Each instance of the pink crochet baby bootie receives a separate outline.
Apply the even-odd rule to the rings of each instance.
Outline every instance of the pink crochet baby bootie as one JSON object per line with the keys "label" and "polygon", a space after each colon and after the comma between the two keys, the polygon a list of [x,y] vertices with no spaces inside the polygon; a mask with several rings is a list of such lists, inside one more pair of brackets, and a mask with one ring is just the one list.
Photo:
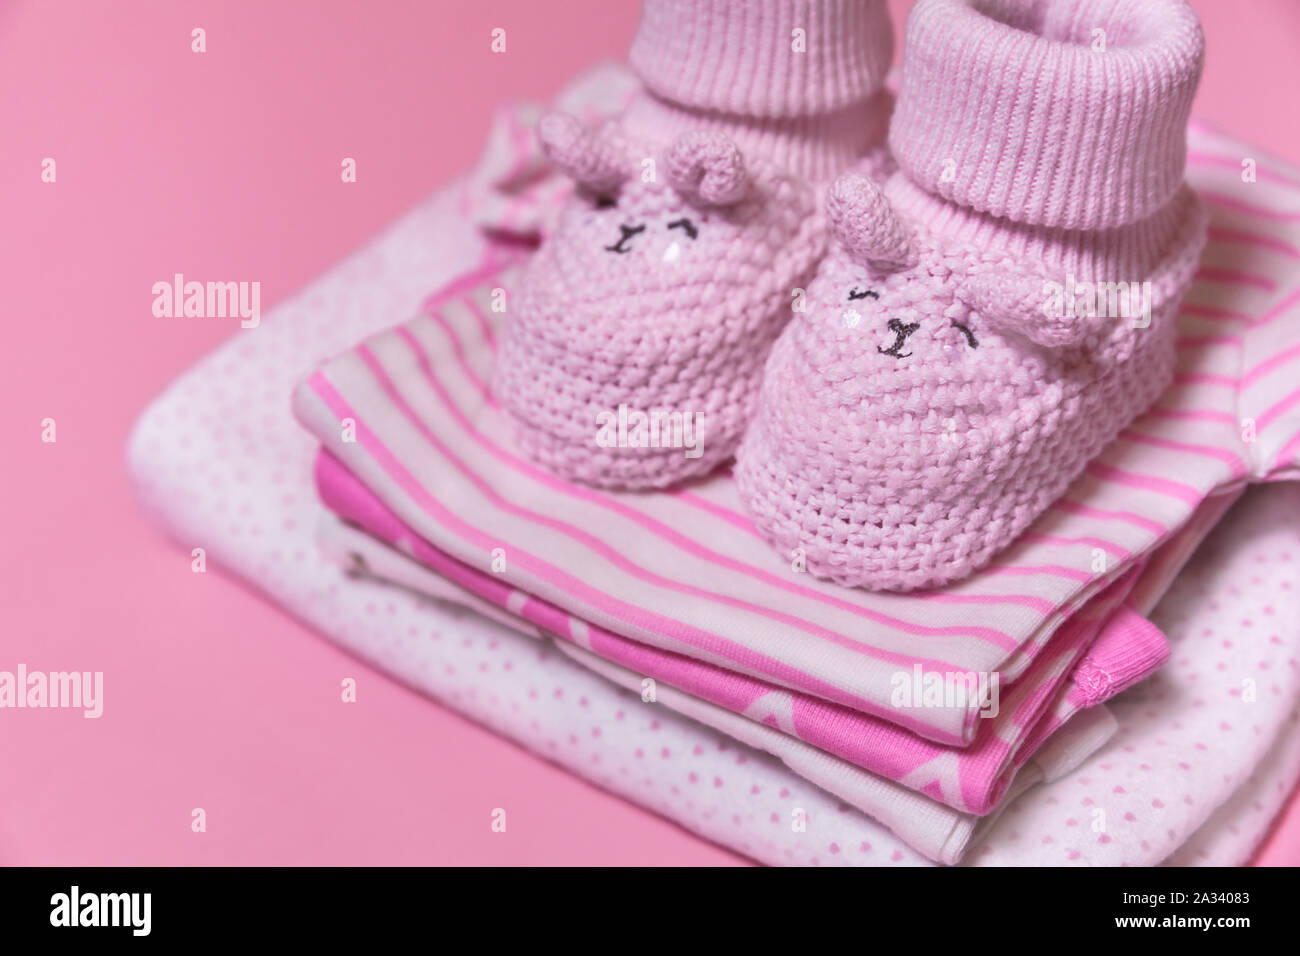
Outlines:
{"label": "pink crochet baby bootie", "polygon": [[660,487],[710,470],[733,455],[754,405],[766,356],[825,251],[827,234],[818,185],[855,164],[874,171],[886,162],[883,142],[891,102],[880,86],[893,49],[885,0],[647,0],[629,60],[645,87],[623,116],[596,130],[560,114],[545,118],[539,131],[547,155],[578,185],[556,228],[533,258],[509,307],[509,323],[497,357],[492,390],[514,423],[519,447],[554,473],[589,484],[617,488]]}
{"label": "pink crochet baby bootie", "polygon": [[794,318],[772,351],[753,424],[738,454],[737,481],[757,527],[784,553],[803,548],[808,571],[847,585],[896,590],[942,585],[982,567],[1056,500],[1092,458],[1159,395],[1173,377],[1175,313],[1204,246],[1204,211],[1183,180],[1186,122],[1204,58],[1199,21],[1182,0],[919,0],[908,21],[902,80],[889,143],[900,168],[883,188],[851,174],[836,181],[826,203],[837,241],[808,289],[809,311]]}

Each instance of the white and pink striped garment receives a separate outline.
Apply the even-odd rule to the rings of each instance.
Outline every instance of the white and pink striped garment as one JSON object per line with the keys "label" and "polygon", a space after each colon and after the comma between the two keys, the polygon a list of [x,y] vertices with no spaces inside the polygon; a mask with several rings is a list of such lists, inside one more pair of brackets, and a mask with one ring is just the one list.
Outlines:
{"label": "white and pink striped garment", "polygon": [[[654,702],[748,746],[777,756],[790,770],[843,802],[838,817],[854,806],[894,832],[887,835],[863,820],[862,840],[828,835],[799,862],[907,865],[915,851],[936,861],[1006,865],[1150,865],[1180,846],[1178,864],[1241,864],[1291,789],[1300,763],[1300,726],[1292,692],[1298,677],[1294,511],[1300,487],[1265,488],[1201,549],[1199,532],[1222,513],[1218,501],[1151,558],[1144,580],[1157,562],[1172,570],[1197,551],[1156,615],[1177,643],[1171,666],[1114,702],[1115,719],[1104,705],[1081,712],[1036,753],[996,812],[982,818],[961,814],[804,745],[785,734],[661,685]],[[543,635],[353,526],[331,517],[320,525],[321,549],[359,581],[386,580],[411,591],[476,608],[479,613],[538,640]],[[721,825],[726,800],[714,801],[705,783],[730,784],[735,764],[721,745],[715,759],[696,746],[683,786],[671,790],[706,819]],[[639,697],[644,695],[643,678],[564,641],[555,642],[566,655]],[[754,837],[783,830],[784,817],[762,811],[749,823]],[[643,787],[679,781],[664,750]],[[798,808],[808,798],[781,791]],[[604,728],[603,741],[618,736],[617,725]],[[1231,793],[1232,803],[1206,818]],[[755,783],[750,799],[761,800],[762,788]],[[638,761],[651,757],[632,743]]]}
{"label": "white and pink striped garment", "polygon": [[[976,742],[967,748],[945,747],[881,720],[677,654],[640,644],[520,592],[494,576],[455,560],[421,538],[327,452],[317,462],[317,487],[324,503],[339,515],[416,561],[451,585],[451,599],[532,635],[555,636],[567,654],[574,645],[625,670],[680,691],[696,702],[724,710],[800,743],[781,750],[765,747],[784,760],[802,753],[808,743],[819,749],[821,764],[836,768],[832,780],[849,777],[853,786],[830,789],[901,834],[923,816],[932,825],[908,842],[935,859],[960,853],[971,830],[959,817],[989,813],[1008,789],[1015,775],[1042,742],[1080,710],[1101,702],[1150,673],[1168,656],[1167,641],[1145,619],[1121,603],[1132,588],[1138,567],[1066,624],[1060,649],[1040,658],[1000,702],[1000,714],[984,722]],[[933,805],[926,814],[915,813],[916,794],[908,804],[908,789],[918,791],[923,804],[936,801],[958,812]],[[908,763],[922,767],[922,772],[899,777],[891,769]],[[867,787],[858,781],[863,769],[885,774]],[[359,553],[371,567],[388,548]],[[1075,680],[1058,687],[1056,671],[1078,675]],[[424,577],[419,589],[447,598]],[[389,572],[401,562],[384,563]],[[928,784],[942,775],[941,786]],[[944,837],[930,846],[924,840]]]}
{"label": "white and pink striped garment", "polygon": [[[786,724],[803,740],[967,812],[987,813],[1005,790],[1025,741],[1041,739],[1040,721],[1092,634],[1082,617],[1040,653],[1072,613],[1188,519],[1196,504],[1249,478],[1285,476],[1296,448],[1296,328],[1274,306],[1236,335],[1203,337],[1204,309],[1237,305],[1244,286],[1265,281],[1245,268],[1292,239],[1225,229],[1216,222],[1216,246],[1190,300],[1183,369],[1166,399],[1102,455],[1059,504],[991,569],[937,594],[889,595],[847,591],[797,574],[762,546],[739,511],[728,475],[720,475],[688,491],[654,495],[603,494],[565,484],[519,458],[485,384],[495,339],[493,290],[510,290],[510,268],[471,278],[427,302],[422,316],[336,359],[311,378],[295,397],[300,416],[422,541],[466,568],[488,571],[496,551],[508,600],[561,614],[553,623],[579,643],[607,633],[705,665],[677,685],[757,719]],[[931,707],[901,707],[890,700],[899,679],[918,667],[929,673],[998,674],[1019,694],[1002,720],[977,721],[978,701],[949,698]],[[1243,370],[1242,357],[1265,338],[1278,347]],[[963,762],[950,749],[975,745]]]}
{"label": "white and pink striped garment", "polygon": [[[462,605],[533,638],[553,637],[563,652],[623,686],[643,692],[645,679],[653,674],[658,702],[776,757],[804,777],[886,826],[912,849],[937,862],[956,863],[998,815],[996,811],[982,818],[957,810],[802,741],[786,726],[752,719],[736,711],[733,701],[710,695],[711,687],[746,683],[736,675],[712,674],[712,681],[691,680],[694,670],[708,673],[711,665],[699,664],[685,671],[676,656],[653,650],[586,626],[587,645],[578,645],[558,623],[565,616],[534,601],[510,603],[511,590],[479,572],[457,564],[422,541],[327,452],[317,458],[317,488],[326,504],[350,522],[328,521],[321,525],[322,550],[342,565],[443,600]],[[1091,706],[1103,681],[1114,692],[1145,675],[1168,651],[1163,635],[1132,609],[1125,606],[1115,613],[1072,673],[1073,680],[1005,768],[1006,794],[998,809],[1039,780],[1051,780],[1067,772],[1104,742],[1115,729],[1103,707]],[[1142,606],[1155,600],[1237,495],[1230,493],[1211,499],[1198,508],[1192,519],[1148,559],[1129,600]],[[956,752],[958,762],[971,767],[969,774],[986,780],[992,765],[979,766],[980,748]]]}
{"label": "white and pink striped garment", "polygon": [[[602,656],[515,615],[485,597],[451,582],[416,557],[408,537],[389,546],[380,538],[396,528],[383,525],[376,512],[366,513],[374,534],[336,517],[322,521],[317,531],[322,553],[353,576],[400,586],[412,592],[468,608],[482,616],[540,641],[550,638],[563,654],[619,687],[639,695],[645,703],[658,704],[776,758],[795,773],[891,831],[906,846],[932,861],[955,864],[988,832],[999,815],[998,810],[982,817],[959,811],[808,744],[777,726],[754,720],[662,681],[648,688],[645,671],[613,664],[614,655]],[[1051,739],[1026,757],[999,809],[1039,782],[1050,781],[1070,772],[1112,737],[1119,726],[1103,704],[1074,713],[1074,707],[1064,699],[1058,702]],[[1142,618],[1127,622],[1151,629]]]}

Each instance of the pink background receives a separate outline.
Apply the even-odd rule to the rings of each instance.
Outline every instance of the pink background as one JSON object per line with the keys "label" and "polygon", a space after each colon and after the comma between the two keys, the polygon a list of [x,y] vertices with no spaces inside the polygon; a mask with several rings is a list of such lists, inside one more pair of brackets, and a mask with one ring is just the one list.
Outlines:
{"label": "pink background", "polygon": [[[0,717],[0,862],[15,864],[563,863],[724,864],[745,861],[585,783],[376,674],[357,707],[337,707],[338,674],[356,668],[344,654],[222,574],[190,574],[188,557],[143,522],[126,482],[121,453],[131,421],[165,383],[237,329],[237,319],[162,324],[150,315],[152,282],[175,273],[261,279],[264,311],[319,273],[477,157],[492,105],[506,96],[545,100],[581,67],[625,51],[640,5],[632,0],[424,2],[385,0],[134,0],[117,4],[10,1],[0,7],[0,268],[9,319],[0,388],[6,458],[0,508],[0,668],[103,670],[107,715],[93,722],[72,711],[5,711]],[[1287,105],[1300,101],[1300,5],[1291,0],[1199,0],[1210,53],[1196,112],[1230,131],[1300,163],[1300,132]],[[1300,802],[1296,799],[1258,858],[1263,864],[1300,863]],[[512,807],[508,836],[474,824],[492,806]],[[338,188],[343,156],[358,159],[359,183]],[[210,831],[191,834],[189,810],[206,807]],[[488,51],[493,27],[508,30],[508,54]],[[190,53],[190,30],[207,29],[207,53]],[[40,421],[57,419],[58,443],[40,442]],[[39,181],[44,157],[57,160],[57,184]],[[910,4],[894,2],[896,24]]]}

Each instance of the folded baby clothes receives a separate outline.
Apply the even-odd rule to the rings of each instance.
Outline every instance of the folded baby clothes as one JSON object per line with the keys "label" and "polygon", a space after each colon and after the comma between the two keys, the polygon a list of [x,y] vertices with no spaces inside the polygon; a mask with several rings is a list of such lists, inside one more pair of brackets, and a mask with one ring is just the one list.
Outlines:
{"label": "folded baby clothes", "polygon": [[[323,520],[318,528],[322,552],[347,571],[471,609],[483,616],[536,639],[554,638],[560,652],[640,697],[643,703],[655,703],[721,732],[739,742],[776,757],[791,770],[882,825],[908,847],[928,859],[950,864],[958,862],[997,818],[997,811],[983,817],[957,810],[803,742],[776,724],[755,720],[670,684],[647,676],[652,670],[644,659],[634,661],[643,669],[635,670],[618,665],[605,645],[599,655],[542,627],[457,584],[420,561],[418,555],[428,551],[404,538],[394,547],[384,542],[404,533],[397,522],[371,499],[355,496],[349,502],[358,525],[335,517]],[[1038,782],[1062,776],[1105,743],[1118,726],[1103,704],[1077,712],[1065,701],[1060,702],[1049,742],[1025,758],[1008,792],[1008,800]],[[338,495],[340,475],[321,474],[321,485]],[[361,531],[362,522],[375,533]]]}
{"label": "folded baby clothes", "polygon": [[[201,540],[213,558],[360,658],[594,783],[676,821],[686,828],[766,864],[922,866],[926,860],[884,829],[767,755],[617,687],[517,632],[402,591],[345,575],[318,557],[313,533],[321,510],[308,480],[316,444],[287,416],[268,416],[248,395],[285,396],[315,360],[379,324],[375,315],[437,274],[439,256],[452,256],[469,241],[458,231],[454,202],[424,205],[387,235],[266,316],[256,337],[234,339],[180,378],[145,411],[132,436],[128,464],[142,499],[186,549]],[[1191,862],[1244,863],[1296,779],[1300,732],[1294,711],[1278,725],[1266,712],[1262,738],[1277,734],[1277,744],[1259,764],[1250,748],[1215,753],[1219,773],[1188,776],[1178,798],[1162,800],[1165,826],[1112,828],[1113,842],[1090,845],[1112,863],[1153,864],[1183,846]],[[1126,708],[1125,744],[1104,750],[1074,774],[1021,796],[1015,826],[999,821],[970,861],[975,865],[1077,865],[1093,860],[1068,840],[1080,834],[1080,777],[1106,795],[1120,783],[1107,773],[1145,774],[1142,764],[1182,773],[1166,735],[1171,723],[1194,719],[1213,730],[1237,699],[1176,694],[1148,718],[1141,706]],[[1234,646],[1244,655],[1272,647],[1279,655],[1271,671],[1286,678],[1286,656],[1295,654],[1300,609],[1291,603],[1283,533],[1293,533],[1298,492],[1281,485],[1218,530],[1214,549],[1192,563],[1203,571],[1193,585],[1171,595],[1157,617],[1174,639],[1172,667],[1185,674],[1190,653],[1204,673],[1214,675],[1224,652],[1211,641],[1190,642],[1165,610],[1219,604],[1224,627],[1235,626],[1228,574],[1261,575],[1259,607],[1272,607],[1283,643],[1273,646],[1263,628],[1245,629]],[[1234,798],[1232,784],[1253,777],[1255,783]],[[1300,689],[1283,682],[1279,689],[1293,701]]]}
{"label": "folded baby clothes", "polygon": [[[848,591],[800,577],[797,558],[790,570],[753,560],[753,531],[725,498],[734,493],[725,474],[683,493],[629,496],[587,491],[532,466],[514,453],[485,380],[495,338],[490,302],[511,284],[509,269],[496,269],[426,302],[421,317],[340,357],[312,376],[295,398],[300,417],[406,527],[450,573],[485,575],[579,642],[594,635],[627,656],[662,650],[660,679],[671,661],[676,686],[756,719],[786,724],[801,740],[967,813],[988,813],[1006,791],[1025,745],[1042,743],[1049,706],[1095,633],[1080,614],[1074,626],[1059,628],[1073,613],[1189,520],[1195,506],[1251,472],[1244,460],[1225,477],[1218,468],[1237,453],[1152,436],[1155,446],[1203,454],[1198,485],[1158,473],[1171,467],[1162,456],[1147,454],[1142,474],[1107,463],[1077,483],[1076,497],[1025,544],[1056,555],[1074,545],[1076,564],[1001,565],[961,587],[907,598]],[[981,693],[954,693],[954,673],[977,682],[995,674],[1027,703],[999,721],[980,722]],[[1151,500],[1147,514],[1106,507],[1116,488],[1141,489]],[[946,692],[915,704],[904,693],[911,673],[916,687],[936,679]],[[1201,422],[1206,409],[1180,406],[1176,389],[1170,421]],[[1002,578],[1033,585],[1012,594],[989,593],[988,582]],[[1100,535],[1133,529],[1140,547],[1115,546]],[[869,629],[843,627],[848,614],[876,625]],[[965,762],[943,749],[969,747]]]}
{"label": "folded baby clothes", "polygon": [[[653,702],[726,734],[740,744],[687,748],[687,766],[678,767],[678,741],[657,737],[670,722],[662,717],[647,742],[624,725],[636,712],[659,709],[645,699],[644,679],[570,645],[556,645],[630,691],[614,725],[601,724],[600,742],[629,731],[624,763],[614,759],[614,775],[634,778],[650,794],[663,785],[710,828],[725,831],[745,820],[750,855],[808,864],[905,865],[919,862],[916,852],[944,862],[965,840],[972,865],[1154,865],[1177,847],[1176,865],[1244,863],[1300,775],[1300,717],[1294,701],[1300,670],[1286,667],[1271,684],[1255,686],[1272,697],[1251,725],[1236,728],[1256,739],[1244,747],[1218,725],[1241,714],[1239,673],[1223,667],[1229,649],[1248,665],[1240,673],[1273,671],[1300,647],[1300,600],[1289,565],[1299,558],[1300,531],[1294,521],[1300,488],[1280,486],[1256,492],[1198,556],[1156,615],[1175,637],[1170,684],[1156,693],[1164,703],[1156,709],[1145,688],[1166,683],[1160,676],[1110,705],[1125,718],[1118,742],[1089,756],[1118,726],[1103,706],[1083,712],[1034,757],[1011,791],[1023,795],[999,815],[953,820],[946,808],[907,797],[877,804],[905,821],[896,833],[863,828],[846,839],[847,808],[874,797],[872,781],[775,731],[661,686]],[[446,580],[374,539],[333,519],[324,523],[324,538],[339,559],[417,592],[440,594],[456,603],[472,603],[473,597],[447,590]],[[844,802],[836,813],[807,809],[807,794],[786,786],[774,802],[765,782],[734,784],[737,772],[750,776],[756,759],[732,752],[747,745],[779,756],[787,766]],[[1225,649],[1210,617],[1232,630],[1243,596],[1289,636],[1246,628],[1244,639]],[[819,835],[796,850],[769,845],[784,839],[792,813],[801,810]],[[1205,696],[1168,692],[1184,682],[1218,691]],[[1197,747],[1193,738],[1212,732],[1218,739],[1212,752]],[[593,737],[583,756],[607,764]],[[1183,746],[1172,745],[1169,728],[1177,726]],[[948,833],[948,843],[930,853],[940,833]],[[762,812],[743,807],[748,799]]]}
{"label": "folded baby clothes", "polygon": [[[1031,665],[1072,608],[1054,606],[1032,593],[1012,597],[947,593],[895,599],[895,607],[913,607],[913,639],[887,642],[900,617],[886,617],[885,642],[828,628],[829,612],[856,611],[869,620],[886,596],[802,584],[798,575],[745,561],[747,527],[735,513],[705,542],[697,530],[701,518],[728,514],[725,504],[697,493],[621,497],[579,489],[518,459],[494,422],[495,409],[483,380],[492,342],[487,302],[493,290],[510,284],[507,271],[486,277],[478,289],[426,303],[426,316],[371,341],[326,366],[297,394],[299,413],[314,431],[423,541],[468,568],[477,568],[587,626],[756,680],[754,699],[735,702],[742,712],[776,685],[791,689],[791,722],[803,739],[895,780],[908,780],[919,767],[932,768],[936,754],[908,750],[897,735],[913,730],[944,744],[968,745],[975,740],[980,695],[948,695],[921,708],[898,702],[899,679],[910,671],[998,675],[1007,684],[1026,674],[1047,689],[1030,696],[1040,707],[1068,670],[1057,656],[1035,671]],[[1014,674],[1005,664],[983,667],[949,656],[943,672],[914,653],[928,635],[935,646],[992,644],[1028,623],[1028,635],[1011,646],[1024,663]],[[875,657],[877,698],[868,679],[852,685],[853,672],[811,673],[790,667],[791,660],[841,652],[855,640],[860,655]],[[927,777],[915,784],[969,812],[987,812],[1002,791],[1001,774],[959,796],[955,773],[946,780]],[[1106,517],[1129,518],[1146,530],[1156,523],[1134,514],[1110,512],[1088,504],[1087,494],[1105,494],[1102,483],[1087,482],[1072,513],[1083,540],[1094,543]],[[997,632],[968,625],[934,628],[948,597],[954,606],[973,596],[966,620],[986,608],[1008,624]],[[667,599],[699,614],[686,620],[661,613]],[[1091,637],[1065,631],[1059,647],[1084,646]],[[939,719],[956,713],[964,718],[946,740]],[[679,560],[694,561],[697,571],[683,578]],[[1097,583],[1111,579],[1102,552]],[[1028,736],[1041,708],[1019,727]],[[766,631],[749,626],[756,617],[770,622]],[[864,732],[844,734],[845,719]],[[725,494],[726,476],[712,481]],[[883,720],[889,731],[870,732]],[[564,564],[541,555],[564,555]]]}
{"label": "folded baby clothes", "polygon": [[[836,756],[849,767],[868,770],[886,778],[875,785],[877,796],[869,803],[850,801],[888,824],[894,819],[881,805],[896,806],[898,789],[912,789],[964,814],[981,815],[992,811],[1034,749],[1078,711],[1109,698],[1154,670],[1168,656],[1166,641],[1144,619],[1121,606],[1137,576],[1137,567],[1067,623],[1052,653],[1041,656],[1018,683],[1004,692],[994,688],[975,740],[968,748],[944,747],[890,723],[797,694],[700,661],[636,643],[591,622],[577,619],[544,600],[520,592],[494,576],[460,562],[419,536],[327,452],[317,460],[317,484],[323,501],[334,511],[439,575],[471,599],[459,601],[477,610],[486,605],[516,617],[526,634],[546,633],[652,681],[660,682],[761,725],[769,725],[823,751],[825,762]],[[362,554],[368,567],[375,565],[375,550]],[[1073,672],[1078,679],[1061,689],[1057,685]],[[917,704],[921,706],[925,692],[917,688]],[[435,593],[426,583],[420,590]]]}
{"label": "folded baby clothes", "polygon": [[[883,141],[892,98],[883,87],[894,43],[885,0],[646,0],[629,61],[644,87],[617,117],[594,127],[566,114],[546,115],[536,127],[546,156],[576,185],[555,226],[510,294],[510,322],[501,329],[493,384],[522,455],[567,478],[602,487],[658,487],[708,472],[731,456],[749,419],[769,347],[793,312],[795,292],[806,284],[827,246],[819,192],[826,181],[850,166],[873,170],[884,165]],[[629,415],[644,428],[610,427]],[[697,453],[681,455],[682,433]]]}
{"label": "folded baby clothes", "polygon": [[[1017,866],[1029,854],[1052,865],[1147,865],[1164,860],[1181,847],[1173,862],[1242,864],[1267,829],[1267,822],[1293,789],[1300,766],[1296,743],[1300,694],[1300,588],[1295,569],[1300,556],[1300,488],[1287,484],[1251,489],[1195,553],[1153,614],[1153,621],[1171,638],[1172,657],[1164,669],[1108,705],[1121,727],[1109,744],[1068,776],[1007,807],[994,834],[973,855],[981,862]],[[1226,821],[1215,822],[1220,807],[1227,809]]]}
{"label": "folded baby clothes", "polygon": [[[1296,394],[1287,375],[1295,368],[1297,331],[1277,318],[1293,298],[1291,289],[1271,306],[1260,306],[1262,288],[1280,289],[1288,282],[1284,254],[1245,229],[1213,230],[1208,260],[1182,314],[1182,348],[1173,386],[1156,407],[1110,445],[1049,511],[987,570],[941,591],[905,597],[837,589],[801,574],[798,553],[786,564],[761,552],[726,474],[677,492],[636,496],[588,493],[533,468],[510,452],[511,436],[485,386],[495,334],[487,299],[463,296],[387,338],[370,363],[356,353],[333,364],[320,381],[347,374],[417,456],[403,465],[418,475],[435,475],[440,498],[456,501],[459,515],[481,506],[490,512],[484,545],[447,550],[470,564],[486,565],[494,548],[516,549],[524,564],[506,559],[504,576],[522,589],[641,643],[655,645],[896,722],[941,743],[964,745],[973,740],[976,708],[962,704],[897,715],[890,703],[896,674],[917,665],[934,672],[999,673],[1004,684],[1018,679],[1068,614],[1187,520],[1200,500],[1251,477],[1287,475],[1297,452]],[[402,496],[380,469],[356,464],[366,454],[317,406],[322,437],[373,490],[387,479],[386,502]],[[413,392],[408,416],[372,378],[388,361],[397,363],[402,375],[388,381]],[[1244,284],[1230,264],[1245,255],[1272,274]],[[1193,163],[1193,176],[1206,182],[1212,208],[1222,167]],[[464,452],[463,469],[448,466],[424,431]],[[1240,297],[1240,308],[1260,308],[1259,317],[1246,323],[1220,304],[1228,291]],[[532,566],[524,541],[558,560]],[[1249,326],[1234,334],[1203,334],[1227,321]],[[1235,376],[1222,370],[1244,364],[1239,398]],[[493,483],[524,493],[522,501],[502,495]],[[565,569],[580,571],[582,581],[565,579]]]}
{"label": "folded baby clothes", "polygon": [[[1080,600],[1118,576],[1119,567],[1096,573],[1060,565],[1021,567],[950,593],[905,597],[868,594],[810,580],[766,556],[751,528],[734,507],[734,489],[724,474],[687,491],[653,495],[619,495],[583,490],[530,465],[511,452],[508,434],[485,383],[494,339],[489,298],[510,273],[494,271],[466,291],[425,304],[427,314],[331,361],[299,390],[295,403],[304,422],[387,506],[444,552],[613,633],[876,716],[892,718],[941,743],[966,744],[974,737],[978,701],[950,701],[897,716],[891,702],[899,669],[1000,674],[1005,685],[1021,675]],[[469,542],[452,542],[426,508],[448,513]]]}
{"label": "folded baby clothes", "polygon": [[[767,862],[906,865],[922,861],[906,845],[772,758],[662,708],[644,708],[639,698],[510,630],[341,573],[317,557],[313,531],[320,510],[308,479],[317,444],[287,417],[271,414],[315,363],[416,309],[422,293],[467,269],[488,250],[470,225],[482,206],[465,206],[480,178],[472,177],[415,210],[375,242],[265,317],[259,329],[232,341],[176,381],[144,414],[132,437],[128,461],[142,499],[186,547],[201,540],[213,562],[223,564],[361,657],[611,791],[623,794],[717,841]],[[1106,748],[1073,774],[1027,793],[1009,809],[1020,812],[1015,828],[999,819],[975,863],[1159,862],[1186,840],[1216,840],[1221,859],[1242,862],[1267,821],[1266,809],[1296,777],[1282,729],[1292,725],[1284,709],[1259,710],[1259,742],[1278,741],[1261,759],[1255,745],[1214,751],[1214,774],[1180,768],[1166,736],[1172,722],[1215,729],[1235,697],[1174,695],[1155,708],[1128,708],[1124,746]],[[1240,348],[1245,369],[1258,369],[1242,389],[1243,402],[1260,412],[1247,424],[1211,405],[1201,425],[1245,432],[1253,472],[1294,478],[1300,442],[1285,427],[1298,401],[1271,373],[1285,367],[1289,328],[1283,321],[1298,299],[1286,269],[1295,261],[1293,228],[1284,217],[1295,209],[1297,172],[1249,147],[1198,127],[1192,136],[1192,180],[1215,213],[1206,268],[1183,314],[1203,323],[1187,354],[1208,348]],[[1156,793],[1158,821],[1127,806],[1110,815],[1112,840],[1077,844],[1079,819],[1059,812],[1083,776],[1093,782],[1089,800],[1111,792],[1110,772],[1134,778],[1166,766],[1184,782],[1189,802]],[[1277,648],[1280,659],[1259,657],[1277,678],[1278,691],[1295,699],[1285,660],[1297,639],[1286,623],[1297,615],[1278,575],[1283,547],[1262,545],[1241,558],[1257,568],[1280,624],[1273,635],[1257,627],[1234,636],[1238,650]],[[1277,489],[1260,521],[1232,520],[1217,536],[1243,550],[1286,530],[1296,504]],[[1267,799],[1246,820],[1213,813],[1254,772]],[[1194,657],[1196,672],[1218,673],[1212,642],[1188,642],[1156,614],[1174,641],[1173,669]],[[1203,583],[1178,595],[1180,603],[1232,605],[1215,575],[1234,563],[1221,553]],[[1211,397],[1228,386],[1185,363],[1181,385]],[[502,191],[500,207],[526,212],[544,189]],[[1248,156],[1259,180],[1242,187],[1242,156]],[[1057,554],[1089,558],[1092,550],[1080,544]],[[787,823],[796,810],[809,825],[797,831]],[[1164,418],[1185,417],[1176,406]]]}

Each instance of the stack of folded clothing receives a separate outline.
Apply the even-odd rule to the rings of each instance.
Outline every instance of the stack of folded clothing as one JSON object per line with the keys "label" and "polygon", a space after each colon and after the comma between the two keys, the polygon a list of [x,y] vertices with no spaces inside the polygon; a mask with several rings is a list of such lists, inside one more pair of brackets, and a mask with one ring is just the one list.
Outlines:
{"label": "stack of folded clothing", "polygon": [[[989,837],[999,816],[1034,831],[1028,791],[1066,781],[1109,741],[1145,731],[1130,690],[1169,660],[1170,642],[1147,617],[1247,483],[1300,477],[1300,328],[1286,315],[1300,297],[1294,215],[1258,215],[1273,207],[1300,210],[1300,180],[1265,162],[1244,194],[1238,143],[1193,129],[1188,186],[1187,115],[1202,63],[1200,27],[1182,0],[996,3],[920,0],[908,25],[896,112],[883,81],[893,44],[883,2],[648,0],[627,72],[601,69],[562,95],[560,116],[503,108],[480,165],[437,225],[481,234],[481,261],[426,297],[400,326],[371,310],[418,286],[428,262],[412,225],[287,309],[295,369],[337,351],[312,335],[371,335],[301,378],[293,411],[316,440],[315,490],[338,519],[320,524],[322,554],[363,577],[280,580],[232,541],[229,559],[306,617],[386,582],[465,607],[555,649],[605,682],[614,723],[639,699],[688,717],[681,739],[752,748],[779,760],[752,789],[796,778],[814,785],[794,809],[796,835],[828,795],[893,832],[843,820],[819,850],[781,843],[733,804],[732,833],[695,817],[653,787],[595,779],[771,862],[820,862],[851,846],[882,861],[960,862],[982,840],[990,862],[1155,862],[1175,851],[1243,781],[1196,778],[1208,808],[1149,820],[1157,791],[1123,812],[1134,838],[1055,854],[1055,812],[1033,852]],[[559,760],[560,707],[513,723],[428,678],[429,651],[361,635],[320,611],[322,627],[385,667]],[[1295,772],[1284,707],[1260,719],[1251,770],[1273,761],[1279,787]],[[1139,768],[1164,765],[1133,742],[1103,768],[1116,793],[1148,794]],[[160,499],[160,424],[146,419],[133,447],[137,474]],[[496,671],[462,690],[511,701],[524,677]],[[1119,286],[1124,322],[1098,308],[1097,289]],[[1142,708],[1200,726],[1155,690]],[[669,441],[626,438],[657,411]],[[187,493],[168,516],[189,529],[199,503]],[[1039,308],[1053,282],[1073,303],[1054,315]],[[1175,650],[1175,664],[1199,675],[1215,664]],[[591,684],[556,660],[549,679]],[[722,788],[726,771],[705,757],[699,768]]]}
{"label": "stack of folded clothing", "polygon": [[[1116,726],[1099,704],[1155,671],[1169,655],[1165,637],[1142,616],[1243,483],[1294,470],[1295,423],[1270,428],[1294,403],[1273,323],[1256,319],[1235,335],[1204,334],[1224,308],[1196,303],[1173,320],[1203,244],[1202,207],[1182,181],[1186,118],[1200,68],[1200,29],[1184,4],[1033,4],[992,16],[956,0],[919,3],[910,22],[890,157],[879,152],[880,81],[890,46],[881,5],[814,4],[837,43],[807,61],[771,54],[781,82],[763,91],[700,66],[709,49],[770,49],[758,32],[784,29],[800,4],[772,3],[773,20],[727,19],[711,3],[650,1],[631,58],[643,88],[610,96],[606,123],[504,115],[530,137],[497,136],[477,182],[484,228],[543,237],[535,258],[501,245],[482,268],[426,299],[415,318],[330,360],[297,389],[294,411],[323,444],[315,477],[327,507],[441,578],[427,589],[557,642],[582,663],[668,704],[769,752],[939,862],[959,861],[984,820],[1031,782],[1061,776],[1102,745]],[[1112,334],[1096,308],[1051,321],[1015,302],[1076,271],[1087,284],[1122,274],[1147,284],[1144,318]],[[601,421],[625,437],[629,408],[685,412],[685,432],[664,445],[598,441]],[[1132,59],[1098,91],[1078,31],[1100,23]],[[848,449],[816,437],[825,420],[858,415],[878,430]],[[635,157],[661,150],[668,183],[634,181]],[[952,105],[980,66],[985,120]],[[1002,422],[987,395],[953,402],[944,385],[1015,396]],[[832,290],[791,322],[787,288]],[[903,376],[912,391],[896,408],[871,379]],[[897,520],[899,503],[933,474],[915,520]],[[884,303],[885,346],[856,327]],[[369,548],[368,566],[401,581],[403,564]],[[577,184],[567,196],[546,176],[541,150]],[[945,401],[947,434],[912,425]],[[1061,86],[1054,98],[1027,95],[1047,75]],[[725,467],[750,422],[738,477]],[[808,197],[828,196],[829,221],[820,219]],[[842,324],[839,285],[857,305]],[[853,452],[882,445],[887,465]],[[815,395],[799,408],[790,395],[810,387]],[[964,472],[950,448],[978,461]],[[945,177],[944,150],[962,157]],[[783,523],[771,503],[798,512]],[[827,188],[831,171],[856,168]]]}

